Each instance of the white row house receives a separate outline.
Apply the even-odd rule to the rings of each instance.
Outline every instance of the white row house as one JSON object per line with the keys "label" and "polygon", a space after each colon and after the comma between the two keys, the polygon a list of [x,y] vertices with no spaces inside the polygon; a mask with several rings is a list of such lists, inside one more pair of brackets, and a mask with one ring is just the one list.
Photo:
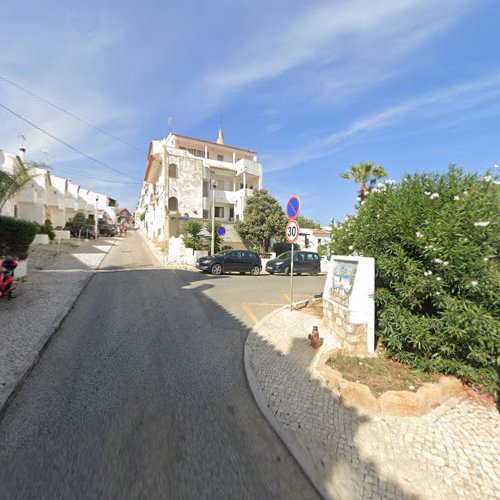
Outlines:
{"label": "white row house", "polygon": [[330,243],[330,236],[331,230],[330,228],[314,229],[304,228],[300,228],[299,235],[297,242],[302,250],[308,249],[315,252],[318,252],[318,246],[328,246]]}
{"label": "white row house", "polygon": [[213,215],[216,222],[222,224],[226,229],[225,243],[234,248],[245,247],[233,226],[235,221],[242,218],[247,199],[257,190],[262,188],[262,164],[257,161],[257,155],[254,151],[226,145],[220,128],[216,142],[194,138],[171,132],[164,140],[155,140],[151,142],[143,185],[134,217],[135,223],[149,238],[166,246],[169,239],[180,235],[183,221],[194,219],[202,221],[210,221]]}
{"label": "white row house", "polygon": [[[63,227],[77,212],[81,212],[87,217],[93,219],[97,211],[98,218],[116,222],[116,200],[106,195],[94,192],[84,188],[68,179],[57,176],[45,169],[35,168],[35,176],[1,208],[1,214],[43,224],[47,219],[51,221],[54,227]],[[21,148],[18,155],[11,154],[0,150],[0,169],[12,174],[24,159],[25,150]]]}

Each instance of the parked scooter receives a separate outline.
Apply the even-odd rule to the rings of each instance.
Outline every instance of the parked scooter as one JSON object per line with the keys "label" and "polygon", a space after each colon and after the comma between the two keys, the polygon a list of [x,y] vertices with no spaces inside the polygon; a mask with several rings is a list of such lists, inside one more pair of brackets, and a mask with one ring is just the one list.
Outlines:
{"label": "parked scooter", "polygon": [[16,287],[14,283],[14,270],[19,265],[18,261],[11,259],[4,259],[0,261],[0,298],[6,297],[10,299],[13,298],[12,293]]}

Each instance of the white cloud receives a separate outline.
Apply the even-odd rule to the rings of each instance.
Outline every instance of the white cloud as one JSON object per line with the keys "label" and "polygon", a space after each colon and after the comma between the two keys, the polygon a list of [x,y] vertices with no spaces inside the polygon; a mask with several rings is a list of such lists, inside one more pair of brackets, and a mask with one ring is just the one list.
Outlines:
{"label": "white cloud", "polygon": [[[323,137],[311,140],[309,146],[304,147],[290,154],[274,155],[278,160],[265,169],[269,172],[286,169],[303,163],[307,161],[324,157],[339,149],[342,144],[355,137],[398,123],[403,117],[407,118],[409,115],[424,114],[428,117],[444,116],[459,111],[463,114],[461,120],[467,120],[467,111],[477,114],[477,106],[489,102],[496,102],[500,97],[500,74],[497,73],[488,77],[465,83],[455,85],[409,99],[389,108],[361,117],[346,128],[332,133]],[[485,112],[489,111],[486,106]]]}
{"label": "white cloud", "polygon": [[472,0],[443,0],[438,4],[433,0],[389,0],[382,3],[369,0],[342,0],[325,2],[297,13],[291,20],[284,19],[283,27],[272,32],[253,33],[247,44],[239,51],[231,51],[234,56],[205,77],[201,84],[216,101],[251,84],[278,77],[289,70],[308,63],[319,65],[343,59],[365,62],[374,58],[385,60],[397,57],[417,47],[442,30],[463,13],[468,6],[473,4]]}

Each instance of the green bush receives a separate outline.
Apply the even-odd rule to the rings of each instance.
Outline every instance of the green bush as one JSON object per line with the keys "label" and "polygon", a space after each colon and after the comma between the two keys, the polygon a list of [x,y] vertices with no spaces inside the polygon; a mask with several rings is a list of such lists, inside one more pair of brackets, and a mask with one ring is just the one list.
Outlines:
{"label": "green bush", "polygon": [[38,225],[27,221],[5,216],[0,216],[0,256],[13,258],[22,260],[27,257],[29,247],[38,231]]}
{"label": "green bush", "polygon": [[[279,255],[286,252],[291,251],[291,244],[287,242],[278,242],[272,245],[274,246],[272,247],[273,251],[277,255]],[[298,251],[299,249],[300,251],[300,245],[299,245],[295,243],[294,246],[294,250]]]}
{"label": "green bush", "polygon": [[54,229],[52,223],[49,219],[46,219],[44,224],[38,226],[38,234],[47,234],[51,242],[54,240],[56,235],[55,234]]}
{"label": "green bush", "polygon": [[500,357],[500,296],[499,242],[500,185],[489,171],[483,178],[476,174],[467,174],[451,165],[446,174],[424,174],[406,175],[399,186],[393,181],[386,181],[370,192],[365,203],[360,206],[357,216],[342,224],[333,224],[331,246],[335,254],[368,256],[376,258],[376,306],[377,333],[391,356],[398,360],[428,371],[434,370],[453,374],[498,396]]}

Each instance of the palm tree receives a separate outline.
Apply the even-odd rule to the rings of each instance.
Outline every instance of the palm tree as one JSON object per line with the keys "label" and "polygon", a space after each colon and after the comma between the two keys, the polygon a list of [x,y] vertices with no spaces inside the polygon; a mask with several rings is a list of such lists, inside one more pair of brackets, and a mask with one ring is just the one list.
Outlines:
{"label": "palm tree", "polygon": [[16,156],[16,163],[11,173],[5,170],[0,170],[0,211],[7,201],[37,175],[33,166],[24,164],[20,157]]}
{"label": "palm tree", "polygon": [[184,243],[187,248],[192,248],[195,250],[199,250],[203,248],[202,241],[202,237],[203,225],[200,221],[190,220],[185,224],[185,238]]}
{"label": "palm tree", "polygon": [[341,174],[341,177],[349,180],[353,178],[356,183],[361,183],[360,196],[362,202],[366,199],[367,184],[373,185],[381,178],[388,177],[388,175],[382,166],[375,166],[375,162],[362,162],[357,165],[351,165],[348,171]]}

